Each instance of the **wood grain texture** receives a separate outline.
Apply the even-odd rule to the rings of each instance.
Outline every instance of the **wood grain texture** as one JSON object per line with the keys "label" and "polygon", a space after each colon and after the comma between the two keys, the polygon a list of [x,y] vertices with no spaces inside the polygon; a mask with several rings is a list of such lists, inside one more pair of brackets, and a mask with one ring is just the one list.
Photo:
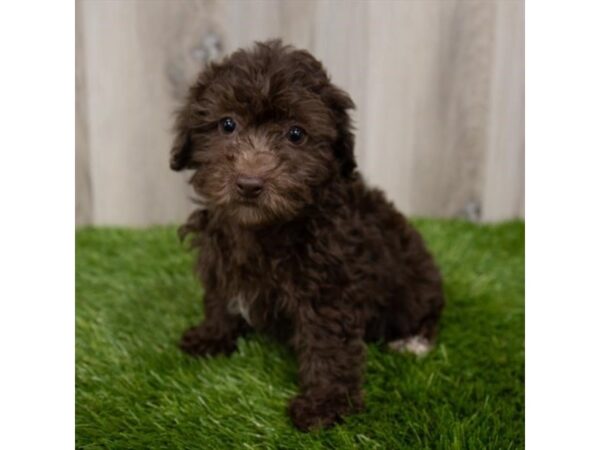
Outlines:
{"label": "wood grain texture", "polygon": [[486,154],[485,173],[483,188],[483,221],[495,221],[517,216],[524,217],[524,181],[525,177],[524,154],[525,150],[524,79],[525,56],[524,51],[524,4],[520,1],[505,0],[496,4],[496,15],[494,43],[494,56],[492,62],[492,84],[490,94],[491,111],[489,117],[489,130],[487,144],[484,148]]}
{"label": "wood grain texture", "polygon": [[465,216],[476,219],[480,210],[481,198],[480,189],[483,164],[483,149],[486,143],[487,129],[490,53],[492,46],[493,2],[479,2],[448,1],[439,5],[431,3],[432,11],[419,7],[421,24],[419,29],[424,30],[427,36],[422,36],[422,42],[429,42],[431,48],[421,48],[422,74],[416,87],[415,134],[411,172],[410,198],[409,209],[419,215]]}
{"label": "wood grain texture", "polygon": [[76,102],[75,106],[76,110],[75,137],[76,152],[75,155],[75,171],[76,175],[75,180],[76,188],[75,192],[76,200],[76,223],[80,225],[87,225],[93,223],[93,203],[91,187],[89,148],[87,100],[87,94],[85,82],[85,65],[81,60],[84,56],[83,30],[81,4],[76,2],[76,56],[76,72],[75,76]]}
{"label": "wood grain texture", "polygon": [[168,75],[167,66],[170,39],[177,39],[177,32],[183,24],[184,11],[171,8],[167,2],[103,2],[82,2],[85,53],[83,61],[85,65],[90,163],[93,196],[93,223],[137,225],[181,221],[189,207],[186,188],[183,177],[168,170],[168,153],[171,143],[170,130],[173,110],[176,106],[172,80]]}
{"label": "wood grain texture", "polygon": [[383,188],[397,205],[408,214],[495,220],[524,216],[523,38],[523,0],[440,0],[318,1],[292,0],[122,1],[77,1],[77,109],[76,137],[77,223],[136,225],[180,222],[192,208],[184,175],[171,173],[168,168],[172,112],[203,65],[253,41],[277,37],[312,52],[324,62],[334,82],[351,94],[357,106],[354,116],[357,129],[357,162],[370,182]]}

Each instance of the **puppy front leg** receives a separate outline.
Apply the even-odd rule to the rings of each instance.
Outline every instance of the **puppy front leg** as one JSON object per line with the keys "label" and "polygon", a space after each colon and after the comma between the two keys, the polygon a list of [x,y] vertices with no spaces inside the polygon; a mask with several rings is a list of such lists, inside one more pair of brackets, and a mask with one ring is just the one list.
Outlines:
{"label": "puppy front leg", "polygon": [[196,356],[223,354],[227,355],[235,351],[237,338],[247,330],[247,325],[239,315],[232,315],[227,309],[226,302],[217,296],[207,293],[204,301],[205,318],[203,322],[198,325],[187,330],[183,335],[179,345],[182,350],[189,354]]}
{"label": "puppy front leg", "polygon": [[296,326],[293,344],[299,358],[299,374],[301,394],[292,400],[289,406],[289,414],[296,427],[304,431],[320,427],[328,427],[341,420],[343,416],[362,409],[363,405],[361,386],[365,350],[362,338],[363,332],[362,327],[352,318],[338,310],[323,308],[319,311],[313,311],[306,317],[300,318]]}

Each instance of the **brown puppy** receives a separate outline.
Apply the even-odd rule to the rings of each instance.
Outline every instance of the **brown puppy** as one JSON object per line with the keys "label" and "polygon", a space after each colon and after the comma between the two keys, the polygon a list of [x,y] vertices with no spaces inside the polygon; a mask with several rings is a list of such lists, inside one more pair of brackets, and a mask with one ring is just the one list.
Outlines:
{"label": "brown puppy", "polygon": [[300,51],[274,40],[235,53],[221,62],[212,64],[200,74],[177,118],[175,142],[171,154],[172,170],[194,169],[191,183],[204,207],[195,211],[181,229],[182,235],[192,234],[194,246],[199,249],[197,269],[204,288],[204,321],[184,334],[180,348],[193,355],[211,355],[235,351],[236,339],[250,328],[267,332],[291,344],[299,360],[300,395],[291,401],[289,410],[293,423],[302,430],[329,425],[363,406],[361,382],[365,353],[365,341],[385,341],[396,350],[426,351],[435,335],[437,323],[444,303],[440,274],[420,236],[378,190],[367,188],[355,169],[354,140],[348,110],[355,106],[347,94],[332,84],[321,64],[306,51]]}

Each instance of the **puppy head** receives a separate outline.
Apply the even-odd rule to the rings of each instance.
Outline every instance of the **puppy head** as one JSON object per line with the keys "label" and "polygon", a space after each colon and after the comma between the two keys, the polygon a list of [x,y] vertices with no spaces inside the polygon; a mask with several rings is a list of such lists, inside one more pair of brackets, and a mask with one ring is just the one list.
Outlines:
{"label": "puppy head", "polygon": [[315,192],[324,184],[334,179],[349,179],[356,165],[353,152],[354,140],[348,110],[354,106],[349,96],[331,83],[321,64],[307,52],[296,50],[277,41],[259,43],[251,50],[239,50],[220,63],[210,65],[191,88],[186,103],[178,114],[175,127],[176,135],[171,153],[171,166],[173,170],[191,169],[195,171],[191,183],[208,207],[221,210],[226,216],[244,226],[259,226],[292,219],[316,201]]}

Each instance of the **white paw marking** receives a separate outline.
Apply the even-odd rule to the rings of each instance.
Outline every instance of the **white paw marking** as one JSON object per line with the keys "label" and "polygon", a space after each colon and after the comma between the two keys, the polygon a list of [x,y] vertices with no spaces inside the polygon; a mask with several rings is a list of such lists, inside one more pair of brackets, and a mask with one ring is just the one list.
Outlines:
{"label": "white paw marking", "polygon": [[388,343],[389,348],[395,351],[400,352],[407,352],[412,353],[418,356],[424,356],[432,349],[432,345],[430,341],[425,338],[421,336],[414,336],[404,339],[395,340]]}

